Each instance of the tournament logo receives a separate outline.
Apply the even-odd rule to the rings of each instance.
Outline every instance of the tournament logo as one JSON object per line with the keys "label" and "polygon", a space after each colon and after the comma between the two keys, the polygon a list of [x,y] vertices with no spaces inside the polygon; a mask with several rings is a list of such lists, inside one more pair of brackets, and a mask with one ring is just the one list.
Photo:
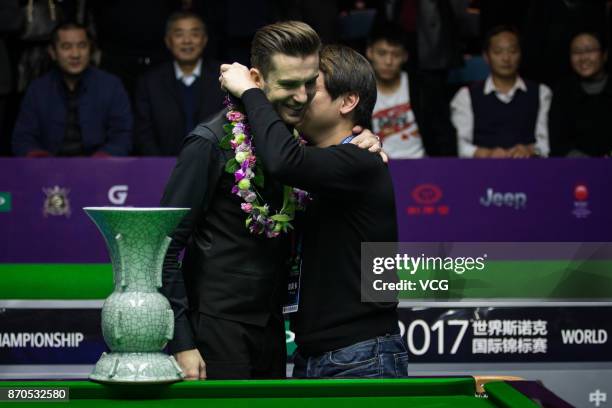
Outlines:
{"label": "tournament logo", "polygon": [[0,212],[10,212],[12,208],[12,197],[10,192],[0,192]]}
{"label": "tournament logo", "polygon": [[449,206],[440,203],[443,197],[443,193],[440,187],[434,184],[420,184],[413,189],[411,193],[412,200],[418,205],[413,205],[406,208],[406,213],[411,216],[424,215],[439,215],[446,216],[449,212]]}
{"label": "tournament logo", "polygon": [[70,203],[68,197],[70,191],[69,189],[61,188],[57,185],[51,188],[42,188],[46,196],[43,207],[43,215],[46,217],[50,215],[53,216],[63,216],[70,217],[71,213]]}
{"label": "tournament logo", "polygon": [[574,208],[572,212],[576,218],[581,219],[587,218],[591,213],[589,206],[588,198],[589,194],[587,186],[583,184],[577,184],[574,189]]}
{"label": "tournament logo", "polygon": [[108,199],[112,204],[117,205],[124,205],[127,199],[128,193],[128,185],[113,185],[109,190],[107,195]]}

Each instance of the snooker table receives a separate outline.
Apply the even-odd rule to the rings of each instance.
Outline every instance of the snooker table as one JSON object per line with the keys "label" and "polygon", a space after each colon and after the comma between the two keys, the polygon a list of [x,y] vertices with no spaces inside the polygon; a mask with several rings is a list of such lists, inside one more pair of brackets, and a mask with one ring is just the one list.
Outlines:
{"label": "snooker table", "polygon": [[[522,408],[543,406],[533,401],[539,399],[544,401],[553,397],[553,402],[542,405],[553,407],[570,407],[537,383],[525,381],[492,381],[484,385],[486,395],[475,395],[481,384],[473,377],[448,377],[418,378],[405,379],[325,379],[309,380],[187,381],[166,385],[127,384],[105,385],[88,381],[0,381],[0,388],[68,387],[70,402],[46,402],[43,406],[82,407],[108,407],[112,406],[153,408],[158,407],[215,407],[295,408],[308,407],[335,408],[348,407],[352,408],[369,407],[385,408],[406,407],[466,407],[505,407]],[[18,402],[16,406],[21,408],[29,406],[40,407],[39,402]]]}

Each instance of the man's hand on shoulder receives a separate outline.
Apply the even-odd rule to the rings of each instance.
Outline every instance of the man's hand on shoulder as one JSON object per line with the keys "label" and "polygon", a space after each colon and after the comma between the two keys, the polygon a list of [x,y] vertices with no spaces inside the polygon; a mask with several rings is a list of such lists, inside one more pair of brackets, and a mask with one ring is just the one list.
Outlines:
{"label": "man's hand on shoulder", "polygon": [[378,153],[386,164],[388,161],[388,157],[382,148],[382,144],[379,137],[368,129],[364,129],[363,127],[359,126],[355,126],[352,130],[353,134],[356,135],[351,141],[350,143],[356,145],[362,149],[366,149],[373,153]]}
{"label": "man's hand on shoulder", "polygon": [[232,64],[222,64],[220,68],[220,75],[219,79],[222,89],[226,90],[236,97],[241,98],[243,93],[248,89],[257,88],[256,84],[251,77],[249,69],[245,66],[236,62]]}
{"label": "man's hand on shoulder", "polygon": [[202,357],[197,349],[192,349],[176,353],[174,356],[185,375],[187,380],[191,380],[206,379],[206,365]]}

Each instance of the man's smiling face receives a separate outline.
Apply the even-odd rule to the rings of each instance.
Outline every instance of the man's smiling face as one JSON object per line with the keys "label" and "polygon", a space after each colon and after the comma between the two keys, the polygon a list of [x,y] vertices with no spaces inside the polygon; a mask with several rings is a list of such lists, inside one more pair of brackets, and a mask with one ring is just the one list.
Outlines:
{"label": "man's smiling face", "polygon": [[203,26],[201,22],[194,18],[182,18],[173,23],[171,28],[165,37],[166,44],[176,61],[180,64],[194,64],[200,58],[208,40]]}
{"label": "man's smiling face", "polygon": [[272,103],[282,120],[289,125],[295,126],[301,121],[308,106],[314,95],[316,88],[316,81],[319,71],[319,53],[305,56],[290,56],[283,54],[275,54],[271,59],[271,68],[263,82],[263,89],[268,99]]}

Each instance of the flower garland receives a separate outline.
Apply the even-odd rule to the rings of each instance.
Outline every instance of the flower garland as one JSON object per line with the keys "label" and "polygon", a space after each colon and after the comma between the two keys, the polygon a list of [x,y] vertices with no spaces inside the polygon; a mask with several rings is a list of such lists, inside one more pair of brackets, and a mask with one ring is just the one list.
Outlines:
{"label": "flower garland", "polygon": [[[241,205],[241,209],[247,214],[246,225],[250,232],[256,235],[264,234],[268,238],[275,238],[282,232],[286,232],[292,228],[291,222],[294,218],[295,210],[304,210],[311,198],[306,191],[285,186],[283,190],[283,207],[275,214],[270,216],[270,208],[263,200],[255,187],[264,188],[264,176],[260,166],[257,166],[257,159],[245,114],[234,104],[230,98],[226,97],[224,103],[228,110],[226,117],[229,122],[224,125],[225,136],[219,144],[222,149],[234,151],[235,156],[226,163],[225,171],[235,176],[235,184],[230,191],[245,201]],[[300,138],[301,144],[305,142]]]}

